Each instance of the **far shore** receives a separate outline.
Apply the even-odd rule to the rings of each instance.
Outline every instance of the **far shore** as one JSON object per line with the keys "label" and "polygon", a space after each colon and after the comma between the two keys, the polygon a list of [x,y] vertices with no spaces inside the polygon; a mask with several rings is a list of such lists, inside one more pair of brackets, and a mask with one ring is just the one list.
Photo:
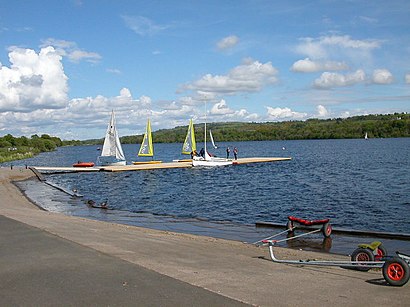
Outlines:
{"label": "far shore", "polygon": [[[249,304],[261,306],[316,306],[330,304],[336,306],[370,306],[374,305],[389,306],[393,303],[396,306],[407,306],[410,299],[409,283],[400,288],[387,286],[379,269],[364,272],[328,267],[307,267],[279,264],[271,262],[267,247],[259,247],[239,242],[200,236],[156,230],[80,218],[41,210],[27,199],[23,194],[12,182],[27,179],[35,175],[29,169],[14,167],[12,168],[0,168],[0,215],[40,229],[64,239],[118,258],[185,282]],[[277,253],[280,258],[297,259],[339,259],[348,260],[347,257],[341,256],[278,248]]]}

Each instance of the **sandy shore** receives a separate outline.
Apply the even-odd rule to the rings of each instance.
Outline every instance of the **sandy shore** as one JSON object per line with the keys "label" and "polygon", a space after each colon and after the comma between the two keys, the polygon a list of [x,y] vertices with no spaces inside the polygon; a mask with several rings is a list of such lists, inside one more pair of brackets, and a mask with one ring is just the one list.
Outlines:
{"label": "sandy shore", "polygon": [[[363,272],[327,267],[306,267],[278,264],[271,262],[267,248],[248,245],[238,242],[185,234],[167,232],[91,220],[43,211],[31,203],[11,181],[21,180],[34,176],[30,170],[16,168],[12,169],[0,168],[0,215],[40,229],[70,241],[185,282],[245,303],[262,306],[317,306],[327,304],[339,306],[360,306],[383,305],[408,306],[410,299],[409,283],[399,288],[387,286],[380,271],[374,270]],[[278,256],[282,258],[303,259],[329,259],[330,257],[348,260],[344,257],[324,255],[317,253],[284,249],[278,249]]]}

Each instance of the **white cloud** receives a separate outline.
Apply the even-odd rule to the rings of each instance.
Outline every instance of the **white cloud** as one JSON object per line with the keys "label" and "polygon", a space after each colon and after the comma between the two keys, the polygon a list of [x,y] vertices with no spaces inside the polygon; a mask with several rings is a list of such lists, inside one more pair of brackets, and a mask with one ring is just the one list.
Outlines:
{"label": "white cloud", "polygon": [[233,35],[231,35],[220,40],[217,44],[218,51],[219,50],[225,50],[230,49],[234,47],[238,44],[239,40],[239,39],[237,36]]}
{"label": "white cloud", "polygon": [[127,88],[122,88],[120,91],[120,97],[124,97],[129,98],[132,96],[130,90]]}
{"label": "white cloud", "polygon": [[142,96],[141,96],[139,100],[143,106],[147,106],[151,105],[152,101],[150,97],[144,95]]}
{"label": "white cloud", "polygon": [[124,15],[122,16],[121,16],[123,20],[127,26],[129,28],[139,35],[142,36],[151,36],[156,34],[170,27],[166,25],[161,25],[157,24],[150,19],[142,16],[130,16]]}
{"label": "white cloud", "polygon": [[225,100],[222,99],[220,102],[213,105],[211,111],[210,109],[210,114],[215,115],[224,115],[231,114],[235,113],[235,111],[230,109],[227,105]]}
{"label": "white cloud", "polygon": [[10,68],[4,66],[0,66],[0,111],[20,111],[27,112],[34,109],[43,108],[48,108],[52,109],[65,107],[67,100],[67,94],[68,90],[67,81],[67,77],[64,72],[61,62],[61,56],[55,52],[54,47],[47,47],[41,49],[38,54],[33,50],[29,49],[15,48],[9,52]]}
{"label": "white cloud", "polygon": [[373,17],[364,16],[360,16],[357,18],[363,22],[370,24],[374,24],[378,23],[378,19],[372,18]]}
{"label": "white cloud", "polygon": [[113,68],[109,68],[105,70],[110,73],[119,75],[123,73],[118,69]]}
{"label": "white cloud", "polygon": [[53,38],[48,38],[42,42],[41,47],[45,47],[50,46],[54,47],[57,53],[58,53],[62,56],[67,57],[71,62],[78,63],[83,60],[88,62],[95,63],[99,62],[103,58],[98,53],[85,51],[80,49],[75,42],[62,40],[58,40]]}
{"label": "white cloud", "polygon": [[196,105],[196,101],[190,96],[185,96],[180,98],[180,101],[182,105],[186,105],[191,106]]}
{"label": "white cloud", "polygon": [[393,76],[390,71],[389,71],[386,69],[375,69],[373,73],[373,82],[377,84],[391,84],[393,81]]}
{"label": "white cloud", "polygon": [[329,116],[330,114],[328,110],[322,105],[318,105],[316,108],[317,112],[319,118],[324,118]]}
{"label": "white cloud", "polygon": [[273,84],[277,82],[277,69],[272,66],[271,61],[264,64],[257,61],[245,63],[234,68],[226,75],[214,75],[208,74],[190,84],[184,86],[184,90],[194,90],[214,94],[234,94],[242,92],[256,92],[261,90],[265,86],[269,84]]}
{"label": "white cloud", "polygon": [[293,111],[289,108],[285,107],[286,108],[282,108],[276,107],[277,108],[267,107],[267,111],[268,119],[271,120],[284,120],[299,119],[297,120],[303,119],[307,117],[307,113],[302,113]]}
{"label": "white cloud", "polygon": [[344,74],[325,72],[319,78],[314,81],[314,87],[318,88],[325,89],[336,87],[342,87],[354,85],[358,83],[364,82],[366,77],[365,72],[360,69],[355,72],[350,74],[342,75]]}
{"label": "white cloud", "polygon": [[300,39],[300,44],[295,47],[295,52],[309,57],[314,60],[331,58],[336,59],[341,58],[343,59],[348,58],[352,60],[361,62],[371,57],[371,53],[373,50],[381,47],[382,41],[374,39],[356,40],[347,35],[330,35],[326,36],[322,36],[318,38],[313,38],[309,37]]}
{"label": "white cloud", "polygon": [[105,97],[100,94],[95,97],[77,98],[70,100],[64,111],[76,118],[83,117],[83,114],[94,114],[93,117],[97,118],[101,115],[98,113],[104,113],[110,112],[113,108],[117,113],[126,112],[136,112],[139,110],[145,110],[151,107],[151,98],[143,95],[138,99],[134,99],[129,89],[125,88],[122,88],[119,95],[114,97]]}
{"label": "white cloud", "polygon": [[379,48],[380,46],[381,41],[379,40],[370,39],[366,40],[355,40],[351,39],[348,35],[341,36],[335,35],[331,35],[333,36],[324,36],[320,38],[320,43],[324,45],[331,45],[338,46],[346,48],[359,49],[372,49]]}
{"label": "white cloud", "polygon": [[405,77],[405,82],[408,84],[410,84],[410,73],[408,74],[406,74]]}
{"label": "white cloud", "polygon": [[243,121],[245,120],[250,121],[257,120],[260,116],[254,113],[250,113],[245,109],[234,110],[229,107],[224,99],[222,99],[213,105],[209,113],[208,119],[211,121]]}
{"label": "white cloud", "polygon": [[93,52],[89,52],[81,50],[74,50],[68,54],[68,59],[73,62],[77,63],[81,61],[81,60],[85,60],[89,62],[95,63],[101,60],[102,57],[97,53]]}
{"label": "white cloud", "polygon": [[291,70],[295,72],[299,72],[308,73],[328,70],[333,71],[346,70],[348,69],[348,65],[342,62],[338,62],[328,61],[327,62],[313,61],[308,58],[305,59],[296,61],[293,65],[292,64]]}

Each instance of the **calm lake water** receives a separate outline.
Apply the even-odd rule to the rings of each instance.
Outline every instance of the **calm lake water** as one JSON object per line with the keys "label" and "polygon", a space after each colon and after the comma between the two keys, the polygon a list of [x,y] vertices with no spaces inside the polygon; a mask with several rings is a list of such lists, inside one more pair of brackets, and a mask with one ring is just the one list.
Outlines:
{"label": "calm lake water", "polygon": [[[21,186],[31,198],[48,210],[112,221],[163,229],[171,223],[177,223],[180,231],[193,232],[209,228],[205,233],[224,230],[234,236],[245,237],[256,221],[266,221],[285,224],[289,215],[310,219],[330,218],[333,226],[363,230],[410,233],[410,138],[395,139],[371,139],[244,142],[220,143],[220,149],[212,151],[219,156],[225,156],[226,145],[239,147],[239,157],[292,157],[290,161],[270,163],[260,163],[214,168],[173,169],[112,173],[105,172],[45,175],[47,180],[70,190],[76,189],[84,198],[73,198],[38,182],[25,183]],[[69,166],[78,161],[95,161],[99,153],[97,146],[61,147],[56,152],[44,153],[32,159],[12,162],[15,165],[46,166]],[[183,144],[155,144],[156,159],[166,161],[181,158],[180,151]],[[128,162],[135,161],[138,145],[123,145]],[[106,201],[112,210],[107,211],[88,207],[86,203],[89,199],[98,203]]]}

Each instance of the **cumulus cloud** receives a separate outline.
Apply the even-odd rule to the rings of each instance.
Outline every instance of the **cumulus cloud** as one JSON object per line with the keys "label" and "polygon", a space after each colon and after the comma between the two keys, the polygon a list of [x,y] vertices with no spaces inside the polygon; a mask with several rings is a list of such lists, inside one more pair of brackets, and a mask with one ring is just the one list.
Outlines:
{"label": "cumulus cloud", "polygon": [[[197,106],[204,104],[200,97],[183,97],[179,100],[173,101],[163,101],[155,103],[156,111],[150,97],[143,95],[135,99],[128,88],[122,88],[117,96],[107,97],[100,95],[93,97],[77,98],[69,100],[57,110],[45,107],[34,108],[23,113],[16,109],[12,109],[7,112],[0,112],[0,131],[7,129],[7,132],[17,136],[22,135],[40,134],[47,133],[66,139],[79,139],[102,138],[112,109],[116,112],[118,129],[121,136],[130,135],[144,132],[147,118],[151,119],[153,129],[168,128],[187,124],[188,118],[205,118],[204,109]],[[254,113],[250,113],[245,109],[236,109],[230,108],[225,100],[221,100],[216,103],[210,103],[208,121],[254,121],[260,117]],[[35,77],[24,81],[32,86],[40,83]]]}
{"label": "cumulus cloud", "polygon": [[324,118],[329,116],[330,114],[330,112],[322,105],[318,105],[316,108],[317,114],[319,118]]}
{"label": "cumulus cloud", "polygon": [[242,109],[236,110],[230,108],[225,100],[221,98],[221,100],[213,105],[209,113],[208,119],[218,121],[230,121],[234,120],[236,121],[251,120],[255,120],[259,118],[258,114],[253,113],[249,113],[246,109]]}
{"label": "cumulus cloud", "polygon": [[210,111],[211,114],[216,115],[222,115],[233,114],[235,111],[232,110],[227,106],[226,101],[222,99],[219,103],[215,103]]}
{"label": "cumulus cloud", "polygon": [[292,109],[285,107],[286,108],[275,107],[277,108],[267,107],[267,111],[268,119],[271,120],[284,120],[299,119],[297,120],[303,119],[307,117],[307,113],[296,112],[291,110]]}
{"label": "cumulus cloud", "polygon": [[393,76],[389,70],[385,69],[377,69],[373,71],[372,81],[377,84],[391,84],[393,81]]}
{"label": "cumulus cloud", "polygon": [[336,73],[324,72],[319,78],[314,81],[314,87],[321,89],[327,89],[335,87],[342,87],[351,86],[365,81],[366,76],[364,70],[359,69],[356,72],[344,75],[342,74]]}
{"label": "cumulus cloud", "polygon": [[[354,39],[347,35],[338,35],[332,34],[313,38],[311,37],[301,38],[298,45],[293,49],[296,53],[301,54],[307,57],[316,64],[330,62],[332,69],[327,68],[321,69],[317,65],[312,65],[312,63],[298,62],[299,70],[294,71],[304,71],[303,68],[317,71],[324,70],[340,70],[346,67],[345,63],[349,63],[349,66],[363,67],[365,65],[371,65],[374,50],[380,48],[383,42],[382,40],[372,39],[364,39],[360,40]],[[335,64],[339,63],[340,67],[335,66]],[[310,63],[310,67],[306,65]]]}
{"label": "cumulus cloud", "polygon": [[[75,125],[77,130],[91,129],[97,131],[104,130],[109,117],[109,114],[113,109],[116,113],[117,121],[121,135],[135,134],[137,131],[142,130],[148,117],[158,118],[155,113],[151,108],[151,98],[143,95],[137,99],[133,97],[129,89],[122,88],[118,96],[111,97],[107,97],[100,95],[93,97],[79,98],[71,99],[63,110],[57,112],[53,110],[48,110],[48,117],[52,120],[54,125],[59,125],[53,131],[61,131],[68,130]],[[104,135],[91,135],[91,131],[87,131],[85,136],[78,136],[83,139],[85,138],[102,137]],[[34,117],[34,113],[28,115]]]}
{"label": "cumulus cloud", "polygon": [[128,28],[129,28],[136,33],[141,36],[151,36],[156,34],[168,28],[169,28],[169,26],[156,24],[155,22],[148,18],[141,16],[133,16],[123,15],[121,17],[125,23]]}
{"label": "cumulus cloud", "polygon": [[67,107],[66,111],[75,113],[82,112],[86,113],[91,112],[91,113],[100,110],[104,112],[110,111],[112,109],[118,110],[118,112],[127,111],[138,112],[138,110],[144,110],[151,107],[151,98],[147,96],[143,95],[138,99],[135,99],[128,88],[122,88],[118,96],[110,97],[105,97],[101,95],[97,95],[96,97],[77,98],[70,101]]}
{"label": "cumulus cloud", "polygon": [[308,58],[303,59],[305,60],[299,60],[294,63],[291,68],[292,71],[297,72],[309,73],[328,70],[326,71],[333,71],[346,70],[348,69],[348,65],[342,62],[338,62],[328,61],[327,62],[313,61]]}
{"label": "cumulus cloud", "polygon": [[67,102],[67,91],[68,93],[67,79],[61,62],[62,58],[53,47],[47,47],[41,49],[38,54],[32,49],[13,48],[9,53],[9,59],[11,66],[0,66],[0,111],[4,112],[9,111],[18,111],[27,112],[34,109],[43,108],[55,109],[64,107]]}
{"label": "cumulus cloud", "polygon": [[[69,139],[103,138],[110,111],[115,109],[120,136],[144,132],[146,120],[150,116],[154,129],[167,128],[186,124],[187,119],[192,117],[203,118],[205,110],[197,104],[202,104],[205,99],[210,102],[214,101],[217,97],[215,93],[197,91],[194,97],[187,96],[175,101],[160,101],[155,103],[156,111],[150,97],[143,95],[135,99],[128,88],[122,88],[117,96],[107,97],[100,95],[93,97],[82,97],[68,100],[68,92],[67,77],[64,73],[62,58],[67,55],[66,51],[72,46],[70,42],[60,41],[60,51],[51,46],[44,47],[38,53],[31,49],[13,48],[9,51],[10,65],[0,64],[0,131],[7,129],[7,133],[11,133],[15,136],[46,133]],[[255,90],[247,83],[252,82],[251,78],[256,78],[257,87],[274,81],[270,78],[275,78],[276,71],[270,63],[248,62],[231,70],[227,76],[230,85],[232,80],[244,82],[239,88],[231,87],[235,90]],[[231,121],[258,120],[258,114],[250,113],[245,109],[236,109],[230,108],[225,100],[220,100],[210,108],[209,121]]]}
{"label": "cumulus cloud", "polygon": [[184,90],[194,90],[214,94],[234,94],[242,92],[256,92],[261,90],[265,86],[269,84],[273,84],[277,82],[277,76],[278,72],[276,68],[272,66],[271,61],[264,64],[257,61],[249,61],[234,68],[225,75],[215,75],[208,74],[197,80],[183,87]]}
{"label": "cumulus cloud", "polygon": [[221,51],[233,48],[234,47],[238,44],[239,40],[239,39],[237,36],[233,35],[226,37],[217,42],[217,46],[218,50],[222,50]]}
{"label": "cumulus cloud", "polygon": [[48,38],[42,42],[41,47],[53,46],[57,53],[58,53],[62,56],[67,57],[71,62],[78,63],[83,60],[88,62],[95,63],[99,62],[103,58],[98,53],[94,52],[90,52],[80,49],[75,42],[63,40],[60,40],[52,38]]}

